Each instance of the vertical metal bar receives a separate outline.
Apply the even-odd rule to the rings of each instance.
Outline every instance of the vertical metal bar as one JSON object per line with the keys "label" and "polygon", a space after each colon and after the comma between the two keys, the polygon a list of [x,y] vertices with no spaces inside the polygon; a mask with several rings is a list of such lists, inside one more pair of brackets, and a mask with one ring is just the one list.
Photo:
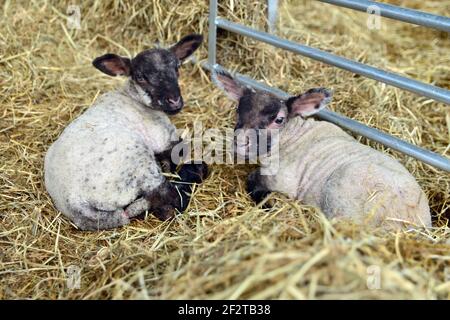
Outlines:
{"label": "vertical metal bar", "polygon": [[278,13],[278,0],[268,0],[268,15],[269,31],[270,33],[274,33],[276,30],[276,21]]}
{"label": "vertical metal bar", "polygon": [[216,53],[217,27],[216,23],[217,13],[217,0],[210,0],[209,11],[209,18],[208,51],[208,64],[214,67],[216,64]]}

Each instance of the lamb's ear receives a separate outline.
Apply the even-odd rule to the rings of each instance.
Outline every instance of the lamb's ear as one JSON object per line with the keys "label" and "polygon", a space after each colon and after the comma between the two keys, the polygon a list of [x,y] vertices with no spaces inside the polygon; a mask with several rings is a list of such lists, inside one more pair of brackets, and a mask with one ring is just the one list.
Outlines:
{"label": "lamb's ear", "polygon": [[192,34],[183,38],[177,43],[170,48],[169,50],[171,50],[177,57],[181,61],[185,59],[189,56],[199,47],[203,40],[203,36],[198,34]]}
{"label": "lamb's ear", "polygon": [[292,116],[300,115],[302,117],[307,117],[312,115],[318,112],[325,107],[331,101],[332,93],[331,91],[325,88],[313,88],[302,94],[294,97],[289,98],[286,103],[289,111],[289,115]]}
{"label": "lamb's ear", "polygon": [[117,55],[108,53],[102,56],[96,58],[93,62],[93,66],[104,73],[108,75],[113,76],[121,75],[128,76],[130,75],[131,63],[130,59],[125,57],[121,57]]}
{"label": "lamb's ear", "polygon": [[212,74],[212,79],[215,84],[226,93],[229,98],[238,102],[243,95],[245,88],[238,83],[230,74],[224,71],[214,71]]}

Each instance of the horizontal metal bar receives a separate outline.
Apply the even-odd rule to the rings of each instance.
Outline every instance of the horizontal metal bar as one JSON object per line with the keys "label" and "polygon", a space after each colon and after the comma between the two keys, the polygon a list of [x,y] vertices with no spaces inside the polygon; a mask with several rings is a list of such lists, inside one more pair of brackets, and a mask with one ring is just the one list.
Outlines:
{"label": "horizontal metal bar", "polygon": [[[323,108],[317,115],[317,118],[333,123],[358,135],[364,136],[371,140],[390,148],[403,153],[430,165],[445,171],[450,172],[450,159],[443,156],[419,147],[409,143],[373,128],[367,126],[356,121],[334,112]],[[271,87],[263,83],[246,76],[237,73],[233,75],[239,82],[257,89],[272,93],[283,99],[290,97],[289,94],[277,88]],[[207,63],[201,63],[202,67],[210,71],[213,69],[222,70],[226,70],[221,66],[216,63],[213,67]]]}
{"label": "horizontal metal bar", "polygon": [[317,0],[319,1],[364,12],[371,13],[371,9],[375,9],[381,16],[392,19],[441,30],[443,31],[450,32],[450,18],[407,8],[372,1],[362,0]]}
{"label": "horizontal metal bar", "polygon": [[246,36],[272,45],[280,48],[294,52],[299,54],[340,68],[375,80],[431,98],[445,103],[450,104],[450,91],[445,89],[424,83],[373,67],[345,58],[314,48],[303,45],[274,36],[264,32],[258,31],[222,18],[216,18],[216,25],[220,28]]}

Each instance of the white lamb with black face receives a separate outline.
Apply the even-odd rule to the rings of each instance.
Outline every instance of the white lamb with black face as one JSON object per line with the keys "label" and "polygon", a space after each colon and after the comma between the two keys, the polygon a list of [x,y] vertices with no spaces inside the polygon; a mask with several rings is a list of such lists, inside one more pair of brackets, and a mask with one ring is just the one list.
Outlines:
{"label": "white lamb with black face", "polygon": [[[395,228],[407,226],[431,227],[431,218],[427,198],[414,178],[397,160],[360,143],[334,124],[305,118],[314,114],[325,107],[331,100],[331,92],[324,88],[311,89],[300,95],[283,100],[269,93],[249,89],[241,85],[228,74],[223,72],[213,74],[213,78],[217,85],[225,91],[229,97],[238,102],[236,131],[240,130],[247,139],[237,138],[235,147],[237,154],[244,157],[254,156],[255,149],[261,161],[261,167],[249,175],[247,183],[248,192],[256,202],[260,202],[272,191],[280,192],[311,205],[318,207],[329,217],[349,218],[356,222],[389,228]],[[279,152],[263,154],[261,151],[273,149],[271,138],[277,131]],[[268,173],[278,160],[278,172],[274,175],[263,175],[263,171]],[[258,136],[265,128],[269,134],[268,140]],[[255,146],[251,144],[260,144],[260,141],[267,141],[267,146]],[[259,139],[252,139],[255,135]]]}
{"label": "white lamb with black face", "polygon": [[190,183],[200,183],[207,173],[206,165],[184,164],[179,171],[180,183],[168,181],[162,173],[161,164],[165,166],[169,165],[172,171],[176,169],[176,164],[171,162],[171,148],[181,140],[177,137],[176,129],[167,116],[178,112],[184,107],[178,83],[178,69],[182,61],[195,51],[202,42],[202,35],[189,35],[168,49],[152,49],[141,52],[135,58],[131,59],[109,54],[96,58],[92,63],[96,68],[111,76],[123,75],[129,78],[123,88],[104,94],[84,113],[67,126],[61,135],[49,148],[45,158],[45,185],[56,207],[82,230],[93,230],[114,228],[129,223],[131,217],[137,216],[149,210],[162,220],[172,217],[176,209],[183,212],[189,201]]}

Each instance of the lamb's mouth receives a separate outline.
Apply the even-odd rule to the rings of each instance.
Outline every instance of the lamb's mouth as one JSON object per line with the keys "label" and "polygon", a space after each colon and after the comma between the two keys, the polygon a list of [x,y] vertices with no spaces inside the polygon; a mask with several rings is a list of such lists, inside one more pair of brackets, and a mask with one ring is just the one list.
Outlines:
{"label": "lamb's mouth", "polygon": [[169,108],[159,99],[153,99],[153,98],[150,92],[146,91],[145,90],[145,94],[150,98],[151,102],[151,107],[156,110],[159,110],[169,115],[174,115],[178,113],[182,110],[183,106],[183,104],[177,109]]}
{"label": "lamb's mouth", "polygon": [[164,112],[169,115],[174,115],[180,112],[182,108],[178,108],[180,109],[172,110],[173,109],[169,110],[163,109],[163,113]]}

